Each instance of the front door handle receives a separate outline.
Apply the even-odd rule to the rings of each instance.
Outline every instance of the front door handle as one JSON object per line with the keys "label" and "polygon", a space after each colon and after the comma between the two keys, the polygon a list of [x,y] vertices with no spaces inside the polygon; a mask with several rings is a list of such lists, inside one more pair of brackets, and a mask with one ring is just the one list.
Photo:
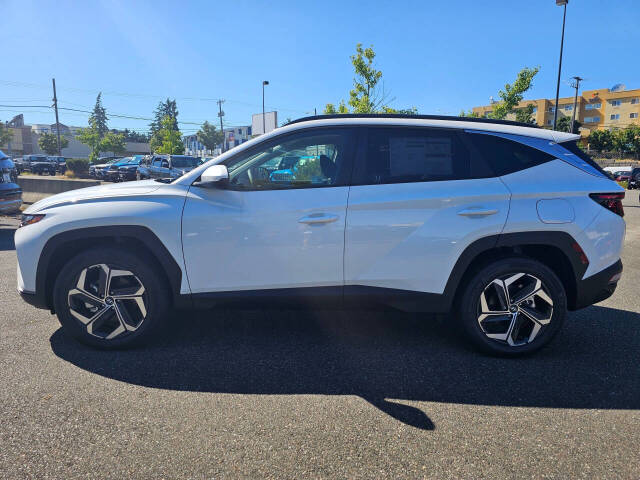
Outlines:
{"label": "front door handle", "polygon": [[487,216],[492,215],[498,213],[497,209],[473,208],[468,208],[458,212],[457,211],[458,215],[470,217]]}
{"label": "front door handle", "polygon": [[322,213],[314,213],[303,217],[298,220],[299,223],[312,224],[322,224],[334,222],[338,219],[337,215]]}

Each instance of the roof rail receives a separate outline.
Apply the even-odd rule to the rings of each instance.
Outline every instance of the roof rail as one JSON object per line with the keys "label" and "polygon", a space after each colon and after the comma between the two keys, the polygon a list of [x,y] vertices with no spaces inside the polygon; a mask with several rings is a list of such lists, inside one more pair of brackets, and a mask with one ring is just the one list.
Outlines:
{"label": "roof rail", "polygon": [[327,115],[319,115],[303,117],[290,121],[286,125],[315,120],[346,118],[360,118],[364,119],[369,118],[409,119],[428,120],[440,120],[461,121],[483,123],[508,125],[519,126],[534,128],[540,128],[535,124],[530,124],[516,121],[492,119],[487,118],[473,117],[450,116],[442,115],[422,115],[400,114],[329,114]]}

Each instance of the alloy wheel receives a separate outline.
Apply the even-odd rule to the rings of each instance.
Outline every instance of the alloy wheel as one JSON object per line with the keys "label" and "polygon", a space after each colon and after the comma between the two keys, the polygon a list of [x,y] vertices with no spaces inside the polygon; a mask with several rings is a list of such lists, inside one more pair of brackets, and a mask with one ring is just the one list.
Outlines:
{"label": "alloy wheel", "polygon": [[553,302],[546,287],[541,280],[531,274],[523,273],[517,273],[499,277],[493,280],[485,287],[480,296],[477,309],[477,321],[483,333],[492,340],[512,346],[518,346],[530,343],[550,324],[553,314]]}
{"label": "alloy wheel", "polygon": [[97,264],[86,268],[81,271],[73,288],[68,291],[67,300],[70,314],[79,320],[89,334],[96,337],[109,340],[122,336],[135,331],[141,326],[147,315],[145,288],[139,278],[130,271],[104,264]]}

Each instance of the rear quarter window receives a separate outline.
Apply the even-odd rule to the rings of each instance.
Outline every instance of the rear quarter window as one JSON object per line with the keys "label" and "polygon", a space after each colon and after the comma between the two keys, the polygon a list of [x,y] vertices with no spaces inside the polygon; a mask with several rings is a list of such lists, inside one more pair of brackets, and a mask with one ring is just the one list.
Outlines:
{"label": "rear quarter window", "polygon": [[554,156],[515,141],[489,134],[479,133],[473,133],[469,135],[470,140],[483,157],[497,176],[505,175],[530,168],[554,160]]}

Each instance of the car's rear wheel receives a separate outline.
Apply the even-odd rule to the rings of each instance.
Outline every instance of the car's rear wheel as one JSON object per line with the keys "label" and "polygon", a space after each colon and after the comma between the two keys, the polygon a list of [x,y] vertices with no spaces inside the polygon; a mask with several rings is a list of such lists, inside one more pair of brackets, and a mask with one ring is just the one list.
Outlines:
{"label": "car's rear wheel", "polygon": [[532,353],[550,342],[562,325],[566,316],[567,304],[565,289],[555,273],[545,265],[535,260],[522,257],[511,257],[498,260],[479,270],[469,278],[459,300],[459,318],[464,334],[474,345],[487,353],[514,356]]}
{"label": "car's rear wheel", "polygon": [[73,258],[64,266],[55,282],[53,297],[55,309],[64,331],[83,343],[102,348],[121,348],[138,344],[148,339],[159,327],[169,306],[167,286],[159,269],[154,266],[153,259],[108,247],[85,251]]}

